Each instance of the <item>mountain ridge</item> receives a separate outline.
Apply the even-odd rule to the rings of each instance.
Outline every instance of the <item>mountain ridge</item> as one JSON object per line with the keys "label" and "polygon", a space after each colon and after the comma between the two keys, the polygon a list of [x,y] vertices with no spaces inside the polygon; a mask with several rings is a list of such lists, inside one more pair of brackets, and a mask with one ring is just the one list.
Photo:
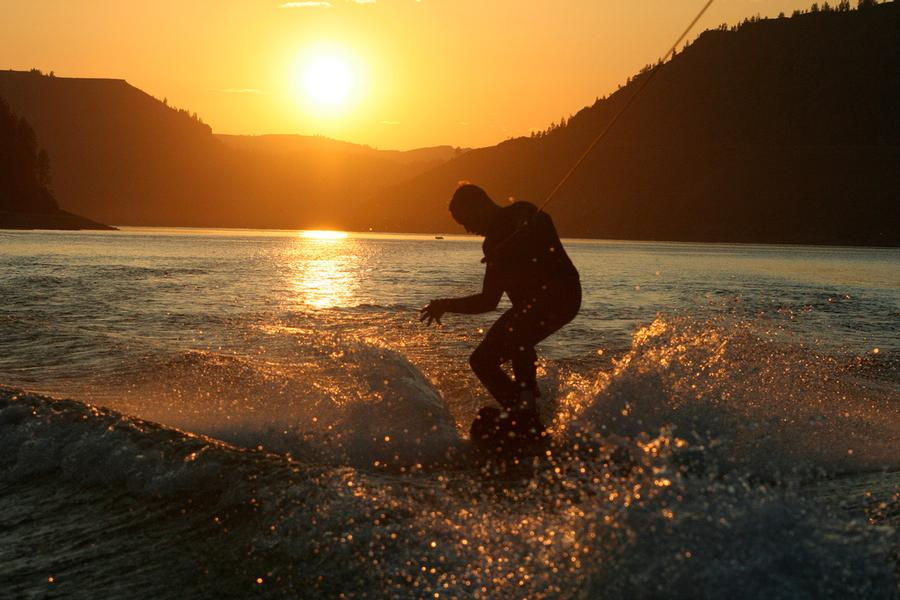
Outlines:
{"label": "mountain ridge", "polygon": [[393,183],[430,168],[458,153],[447,145],[409,151],[385,151],[315,136],[232,136],[215,134],[197,115],[168,105],[121,79],[46,76],[36,71],[0,71],[0,96],[30,121],[54,163],[55,191],[63,204],[75,211],[103,221],[126,225],[145,225],[292,228],[339,226],[346,216],[340,208],[341,198],[371,193],[373,189]]}
{"label": "mountain ridge", "polygon": [[[895,2],[852,11],[822,11],[789,18],[751,20],[732,30],[707,30],[663,67],[548,207],[564,236],[689,241],[900,245],[900,116],[893,107],[900,92],[900,10]],[[540,204],[591,142],[650,73],[646,70],[616,92],[579,111],[565,124],[537,137],[512,139],[488,148],[477,149],[369,199],[369,205],[394,209],[360,212],[376,218],[355,223],[355,228],[394,229],[399,221],[413,231],[458,231],[446,211],[446,202],[461,179],[482,185],[499,202],[510,196]]]}
{"label": "mountain ridge", "polygon": [[[564,236],[677,241],[900,245],[900,111],[894,108],[900,93],[900,15],[897,2],[865,5],[851,12],[843,1],[840,10],[819,10],[789,18],[749,19],[738,27],[707,30],[661,67],[653,80],[547,207]],[[460,180],[480,184],[500,202],[512,196],[540,205],[589,144],[650,75],[649,65],[617,90],[544,132],[473,150],[442,146],[403,152],[382,150],[316,136],[279,135],[243,136],[216,134],[194,114],[173,108],[119,79],[46,77],[35,73],[0,71],[0,95],[33,123],[53,162],[56,191],[65,206],[92,217],[119,224],[281,228],[323,228],[440,233],[458,231],[445,206]]]}

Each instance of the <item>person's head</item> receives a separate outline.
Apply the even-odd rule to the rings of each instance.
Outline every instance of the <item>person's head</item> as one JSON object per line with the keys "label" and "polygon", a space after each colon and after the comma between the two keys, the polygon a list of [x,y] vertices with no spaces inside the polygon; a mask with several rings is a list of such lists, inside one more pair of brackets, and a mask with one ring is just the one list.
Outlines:
{"label": "person's head", "polygon": [[482,188],[471,184],[464,184],[457,189],[450,202],[449,209],[455,221],[462,225],[467,231],[480,235],[486,235],[490,224],[496,212],[500,207],[494,203]]}

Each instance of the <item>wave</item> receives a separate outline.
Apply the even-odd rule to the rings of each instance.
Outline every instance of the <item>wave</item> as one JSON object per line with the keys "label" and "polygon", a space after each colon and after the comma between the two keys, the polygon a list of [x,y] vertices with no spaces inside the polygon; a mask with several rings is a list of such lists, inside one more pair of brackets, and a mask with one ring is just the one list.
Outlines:
{"label": "wave", "polygon": [[[20,596],[49,593],[48,575],[58,594],[86,598],[115,591],[139,597],[337,597],[648,597],[896,597],[898,474],[891,470],[865,475],[872,468],[896,469],[897,409],[893,389],[869,385],[853,367],[766,333],[761,324],[722,319],[704,322],[661,316],[634,336],[631,348],[599,370],[574,372],[553,364],[544,369],[544,412],[553,419],[550,454],[505,470],[474,463],[451,469],[426,463],[460,442],[456,422],[437,389],[403,354],[379,345],[323,333],[307,341],[298,360],[267,352],[252,356],[194,350],[149,364],[118,401],[122,412],[8,390],[0,391],[0,522],[14,524],[0,538],[9,591]],[[45,551],[31,552],[28,564],[13,557],[23,538]],[[164,427],[123,413],[151,416]],[[414,468],[383,470],[382,464]]]}
{"label": "wave", "polygon": [[[71,548],[73,537],[84,546],[77,561],[59,558],[54,552],[32,553],[27,564],[11,561],[5,574],[9,593],[24,595],[49,592],[87,598],[117,590],[139,597],[295,597],[299,595],[369,597],[473,596],[536,597],[733,597],[860,596],[890,599],[896,590],[890,558],[892,533],[812,502],[794,490],[752,484],[742,477],[685,475],[671,458],[679,443],[668,432],[631,445],[633,463],[626,471],[602,461],[570,456],[523,474],[417,470],[401,477],[348,468],[317,466],[184,433],[84,404],[6,391],[0,394],[0,517],[5,521],[30,497],[28,514],[10,530],[43,548]],[[129,577],[98,577],[98,573],[129,573]],[[154,541],[187,540],[184,546]],[[51,577],[37,581],[33,570]]]}
{"label": "wave", "polygon": [[661,316],[634,334],[632,348],[592,381],[572,381],[556,411],[556,432],[567,439],[600,438],[613,434],[631,437],[654,434],[665,427],[676,432],[694,449],[701,449],[708,467],[720,469],[739,468],[770,479],[813,469],[831,473],[900,468],[895,441],[900,438],[900,411],[896,385],[878,386],[857,376],[857,364],[846,363],[797,343],[785,342],[779,333],[754,323],[727,318],[703,321]]}
{"label": "wave", "polygon": [[262,448],[311,461],[359,467],[409,466],[438,461],[461,443],[455,421],[435,386],[399,352],[363,341],[349,341],[320,333],[304,354],[285,360],[206,351],[187,351],[162,364],[147,365],[144,378],[134,381],[130,395],[112,402],[119,410],[251,448]]}
{"label": "wave", "polygon": [[[688,445],[692,456],[703,456],[705,469],[747,471],[761,478],[779,478],[791,474],[862,472],[900,467],[894,441],[900,437],[900,404],[889,372],[893,359],[885,354],[847,359],[826,354],[791,338],[770,324],[723,317],[703,321],[662,315],[634,334],[630,349],[610,359],[604,356],[541,364],[544,418],[560,447],[611,437],[657,436],[661,430],[672,431]],[[350,338],[338,333],[280,326],[265,332],[267,345],[254,354],[206,350],[187,350],[170,357],[154,356],[131,369],[126,392],[102,399],[103,403],[123,412],[248,447],[264,449],[329,464],[364,467],[435,462],[461,443],[459,433],[473,417],[464,406],[450,407],[434,384],[403,354],[375,341]]]}

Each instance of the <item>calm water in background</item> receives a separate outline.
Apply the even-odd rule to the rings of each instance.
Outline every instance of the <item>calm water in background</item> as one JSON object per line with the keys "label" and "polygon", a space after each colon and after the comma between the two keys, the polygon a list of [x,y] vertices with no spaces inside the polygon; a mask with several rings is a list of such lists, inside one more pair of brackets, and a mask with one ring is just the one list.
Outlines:
{"label": "calm water in background", "polygon": [[[505,300],[496,313],[473,317],[448,314],[444,327],[427,329],[419,323],[417,310],[432,298],[468,295],[481,289],[480,240],[464,237],[437,240],[429,236],[352,235],[344,240],[306,238],[296,232],[128,229],[111,233],[0,233],[0,382],[90,401],[112,401],[151,365],[160,366],[195,351],[262,360],[297,362],[317,356],[323,337],[368,340],[400,351],[454,397],[471,394],[483,399],[465,361],[484,331],[507,305]],[[585,302],[577,320],[541,345],[541,357],[584,370],[601,369],[630,348],[633,333],[660,315],[698,320],[727,316],[738,322],[751,322],[761,334],[787,339],[827,355],[878,364],[894,375],[900,349],[900,250],[619,242],[570,240],[565,244],[582,275]],[[466,390],[449,388],[463,376]]]}
{"label": "calm water in background", "polygon": [[[710,594],[732,592],[736,571],[714,558],[724,553],[749,569],[774,569],[781,586],[798,569],[811,579],[856,558],[875,567],[854,567],[825,591],[892,590],[889,535],[860,532],[840,519],[814,518],[784,492],[723,490],[713,483],[678,482],[678,502],[664,493],[670,482],[634,498],[635,475],[627,503],[598,463],[561,477],[538,497],[518,498],[518,504],[563,511],[529,534],[495,497],[473,513],[434,514],[431,496],[439,489],[456,509],[472,506],[447,490],[444,475],[420,474],[428,492],[395,491],[396,481],[369,471],[375,466],[425,463],[456,444],[478,407],[490,401],[468,371],[466,358],[499,312],[477,316],[447,315],[441,328],[420,325],[417,310],[432,298],[468,295],[481,289],[480,241],[475,238],[354,234],[342,239],[315,239],[294,232],[128,229],[117,232],[0,232],[0,384],[112,408],[122,413],[292,459],[326,467],[317,507],[302,509],[285,501],[308,477],[237,454],[235,471],[280,481],[264,488],[277,499],[265,514],[273,522],[297,520],[291,534],[262,542],[264,527],[240,520],[241,544],[252,546],[281,594],[322,583],[322,590],[355,589],[343,571],[364,569],[360,586],[413,596],[449,590],[535,597],[612,590],[621,595],[650,584],[635,575],[649,568],[673,595],[700,585],[682,561],[687,548],[708,559],[699,574]],[[900,467],[900,250],[622,242],[569,240],[564,243],[582,276],[585,298],[578,319],[539,347],[544,414],[560,444],[571,446],[585,435],[624,436],[667,447],[701,449],[709,471],[763,479],[801,465],[824,473]],[[16,435],[8,435],[15,494],[34,493],[31,450],[50,461],[38,474],[85,470],[68,464],[72,431],[53,420],[51,405],[37,398],[31,421],[12,411]],[[130,435],[113,446],[164,447],[149,473],[128,463],[105,466],[126,480],[112,485],[158,491],[159,478],[183,472],[187,442],[162,441],[129,420]],[[724,535],[764,555],[771,541],[754,532],[759,521],[808,532],[800,565],[757,564]],[[313,581],[300,574],[318,561],[312,537],[334,534],[334,523],[319,531],[315,522],[346,517],[332,559],[344,562]],[[450,540],[393,550],[397,556],[376,562],[391,532]],[[107,460],[110,434],[83,433],[86,462]],[[699,498],[720,493],[722,528],[694,521],[704,514]],[[646,473],[659,473],[680,460],[647,451]],[[372,498],[341,499],[352,471]],[[13,580],[23,593],[42,589],[23,566]],[[420,569],[423,554],[444,547],[440,570]],[[650,526],[669,533],[633,540],[627,534]],[[567,541],[545,536],[550,521],[566,529]],[[747,597],[770,593],[763,582],[748,582]],[[196,531],[191,523],[175,519],[163,531]],[[207,475],[188,475],[188,488],[207,485]],[[791,521],[780,525],[772,507]],[[564,559],[563,574],[550,567]],[[385,519],[398,527],[383,532]],[[672,522],[672,510],[687,518]]]}

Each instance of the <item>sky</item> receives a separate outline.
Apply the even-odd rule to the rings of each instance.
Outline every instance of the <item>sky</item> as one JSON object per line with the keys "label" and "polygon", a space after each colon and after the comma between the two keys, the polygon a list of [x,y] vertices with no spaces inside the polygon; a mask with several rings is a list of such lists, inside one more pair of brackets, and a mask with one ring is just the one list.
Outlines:
{"label": "sky", "polygon": [[[0,0],[0,69],[53,71],[57,76],[120,78],[173,106],[197,113],[217,133],[322,135],[384,149],[406,149],[444,144],[477,148],[541,130],[615,90],[642,67],[659,59],[705,4],[705,0],[343,0],[289,2],[284,0],[156,0],[147,3],[116,0]],[[810,6],[810,0],[716,0],[687,39],[722,23],[734,24],[751,15],[774,16]]]}

